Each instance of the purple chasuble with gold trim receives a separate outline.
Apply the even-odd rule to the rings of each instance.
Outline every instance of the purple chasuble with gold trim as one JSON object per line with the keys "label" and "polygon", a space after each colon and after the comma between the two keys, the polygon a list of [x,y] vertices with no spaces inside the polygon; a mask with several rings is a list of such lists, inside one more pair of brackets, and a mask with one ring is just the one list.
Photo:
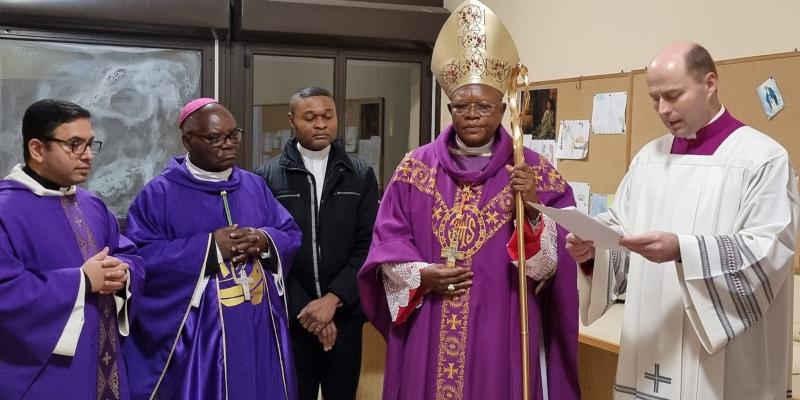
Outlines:
{"label": "purple chasuble with gold trim", "polygon": [[[128,361],[132,395],[136,398],[183,399],[296,400],[297,389],[288,333],[287,310],[275,277],[266,266],[251,257],[241,268],[220,262],[218,272],[210,276],[206,285],[201,286],[208,257],[216,258],[209,250],[213,231],[228,225],[224,202],[228,203],[231,221],[241,227],[253,227],[265,231],[274,245],[271,260],[282,263],[284,276],[300,241],[300,232],[290,215],[274,198],[261,177],[235,167],[227,181],[211,182],[198,180],[186,169],[183,156],[172,158],[161,174],[148,183],[130,206],[126,233],[140,248],[149,277],[140,303],[142,311],[132,327],[131,338],[124,347]],[[233,275],[241,270],[248,279],[249,299]]]}
{"label": "purple chasuble with gold trim", "polygon": [[[79,187],[73,196],[39,196],[19,182],[4,179],[0,184],[0,343],[4,344],[0,356],[0,399],[130,399],[125,360],[119,346],[120,339],[116,311],[111,295],[92,294],[86,286],[83,322],[74,356],[57,355],[53,352],[74,308],[80,283],[84,278],[81,267],[87,258],[109,246],[109,255],[128,263],[132,303],[138,295],[144,280],[142,262],[134,245],[120,234],[116,219],[99,198]],[[135,306],[131,303],[128,309],[129,320],[135,317]]]}
{"label": "purple chasuble with gold trim", "polygon": [[[359,286],[365,313],[388,341],[383,400],[496,399],[521,399],[520,334],[517,271],[505,250],[513,232],[514,198],[505,166],[513,164],[512,140],[504,128],[498,130],[490,159],[481,169],[451,154],[448,149],[454,146],[454,129],[449,125],[434,142],[414,150],[399,165],[381,203],[368,259],[359,274]],[[551,399],[579,399],[576,359],[578,320],[576,265],[564,248],[565,231],[558,227],[558,269],[551,283],[537,295],[533,294],[533,284],[528,284],[532,398],[541,400],[545,389]],[[425,294],[422,305],[400,326],[392,326],[385,292],[378,268],[381,264],[417,261],[443,264],[442,249],[456,245],[460,256],[456,264],[474,271],[473,284],[464,296],[448,299],[434,293]],[[535,152],[526,149],[525,160],[537,171],[540,201],[547,206],[562,207],[575,205],[570,187],[555,169]],[[546,386],[542,381],[539,358],[540,346],[546,360]]]}

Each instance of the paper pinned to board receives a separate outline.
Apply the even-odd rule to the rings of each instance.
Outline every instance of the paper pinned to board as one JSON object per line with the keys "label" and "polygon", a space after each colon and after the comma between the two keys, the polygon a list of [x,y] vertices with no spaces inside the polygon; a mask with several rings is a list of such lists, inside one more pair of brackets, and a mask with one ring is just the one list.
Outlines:
{"label": "paper pinned to board", "polygon": [[574,207],[567,207],[562,209],[549,207],[529,202],[528,204],[549,217],[570,232],[584,240],[589,240],[594,241],[594,247],[612,250],[626,250],[619,245],[622,235],[608,226],[604,225],[592,217],[578,210]]}

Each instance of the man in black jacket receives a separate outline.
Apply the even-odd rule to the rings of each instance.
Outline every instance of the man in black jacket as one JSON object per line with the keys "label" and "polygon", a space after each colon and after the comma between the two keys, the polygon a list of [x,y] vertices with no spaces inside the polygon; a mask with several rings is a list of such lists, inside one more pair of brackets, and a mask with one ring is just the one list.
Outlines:
{"label": "man in black jacket", "polygon": [[260,167],[257,173],[262,176],[275,196],[293,216],[303,233],[303,239],[287,279],[291,333],[298,377],[300,400],[317,400],[320,384],[325,400],[351,400],[355,398],[360,372],[363,322],[365,318],[361,309],[356,277],[367,255],[378,205],[378,187],[373,169],[361,161],[348,156],[343,143],[336,141],[337,119],[334,100],[327,90],[319,88],[303,88],[296,91],[290,99],[289,122],[296,134],[284,147],[282,154]]}

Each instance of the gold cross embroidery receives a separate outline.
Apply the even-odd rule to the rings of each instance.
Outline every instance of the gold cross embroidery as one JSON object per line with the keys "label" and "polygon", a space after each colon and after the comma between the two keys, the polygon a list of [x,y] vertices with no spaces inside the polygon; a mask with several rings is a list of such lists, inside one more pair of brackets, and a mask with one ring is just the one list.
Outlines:
{"label": "gold cross embroidery", "polygon": [[448,379],[453,379],[453,375],[459,371],[454,367],[454,363],[448,363],[448,368],[444,369],[444,373],[445,371],[448,375]]}
{"label": "gold cross embroidery", "polygon": [[105,352],[104,356],[102,360],[107,366],[108,364],[108,363],[111,359],[111,357],[108,352]]}
{"label": "gold cross embroidery", "polygon": [[461,320],[457,318],[456,314],[451,314],[451,318],[446,321],[450,326],[451,331],[452,330],[456,330],[457,326],[461,325]]}

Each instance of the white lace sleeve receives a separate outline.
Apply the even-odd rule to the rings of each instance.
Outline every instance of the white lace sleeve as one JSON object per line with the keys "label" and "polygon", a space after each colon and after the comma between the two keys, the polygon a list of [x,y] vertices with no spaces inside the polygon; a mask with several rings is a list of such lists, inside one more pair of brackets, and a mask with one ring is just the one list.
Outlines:
{"label": "white lace sleeve", "polygon": [[[419,261],[417,262],[395,263],[385,263],[380,265],[380,269],[392,321],[396,321],[400,308],[409,306],[410,295],[410,291],[420,287],[421,281],[421,270],[430,264]],[[422,303],[421,299],[414,307],[420,307]]]}
{"label": "white lace sleeve", "polygon": [[540,251],[530,256],[526,261],[526,275],[531,278],[537,281],[544,281],[552,277],[556,270],[558,261],[557,246],[557,236],[556,223],[546,215],[542,215],[540,223],[545,224],[540,239]]}

